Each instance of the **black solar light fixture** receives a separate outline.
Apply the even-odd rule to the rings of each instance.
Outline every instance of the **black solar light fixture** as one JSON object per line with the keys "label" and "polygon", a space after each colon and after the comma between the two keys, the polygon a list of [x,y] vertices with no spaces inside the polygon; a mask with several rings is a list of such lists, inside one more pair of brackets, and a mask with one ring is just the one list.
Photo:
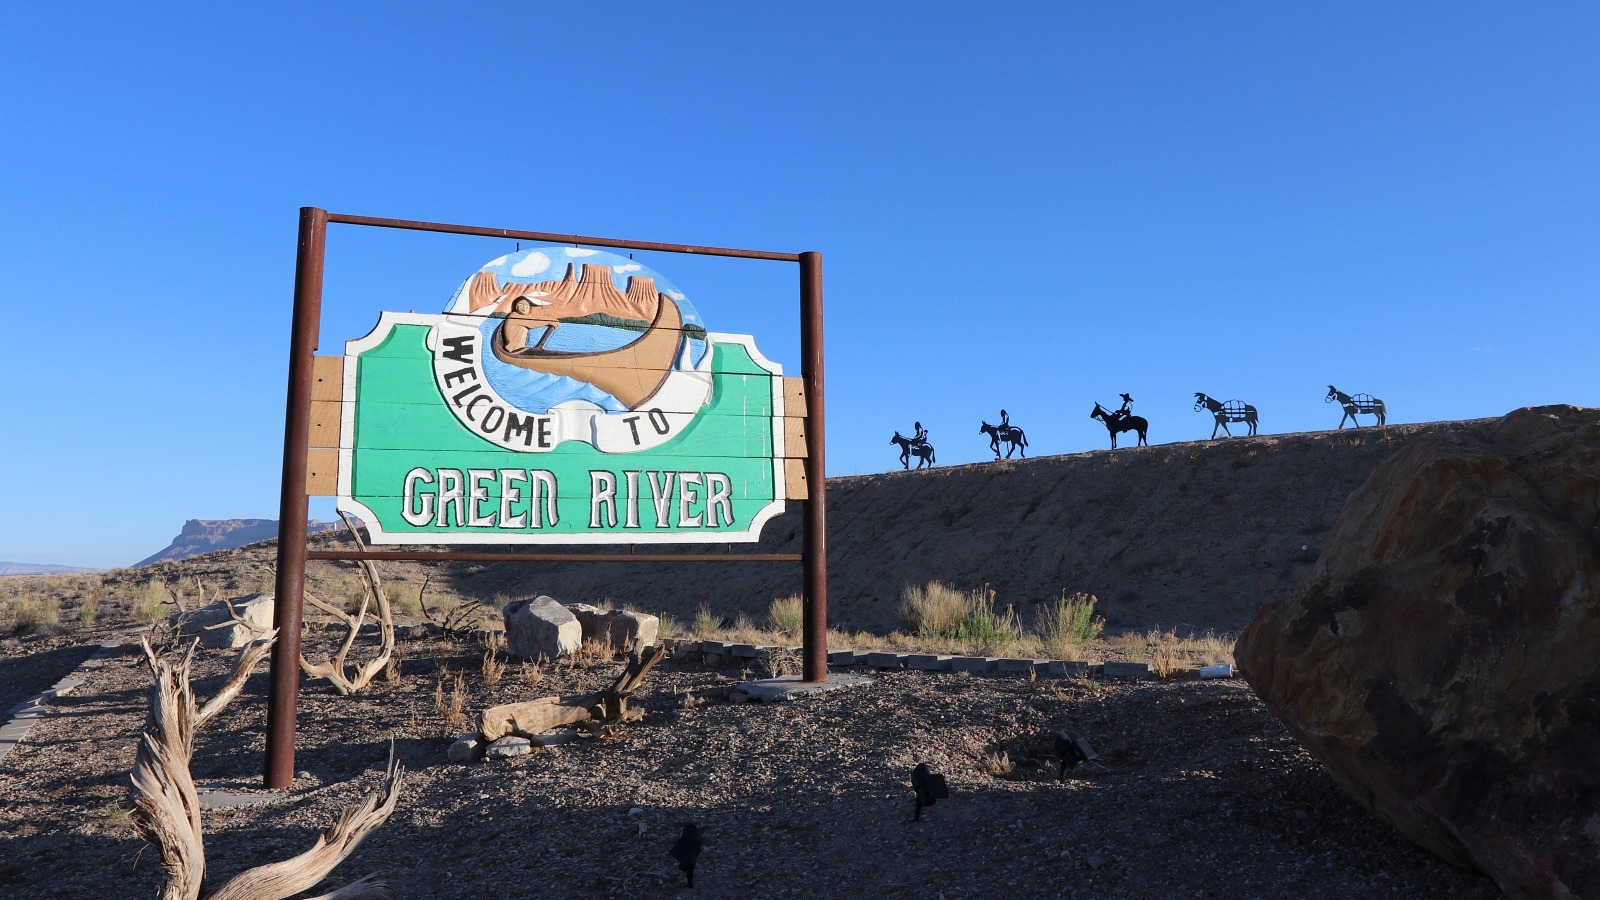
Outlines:
{"label": "black solar light fixture", "polygon": [[1085,739],[1073,736],[1065,732],[1057,732],[1053,735],[1055,752],[1060,762],[1060,772],[1057,783],[1063,782],[1067,773],[1082,764],[1096,758],[1096,754]]}
{"label": "black solar light fixture", "polygon": [[670,855],[678,862],[678,868],[687,875],[687,888],[694,888],[694,873],[697,861],[702,849],[702,842],[699,828],[693,821],[684,824],[682,833],[670,850]]}
{"label": "black solar light fixture", "polygon": [[926,806],[932,807],[938,799],[948,799],[950,795],[945,776],[932,772],[926,763],[918,763],[913,772],[911,782],[914,790],[916,803],[914,821],[920,821],[921,810]]}

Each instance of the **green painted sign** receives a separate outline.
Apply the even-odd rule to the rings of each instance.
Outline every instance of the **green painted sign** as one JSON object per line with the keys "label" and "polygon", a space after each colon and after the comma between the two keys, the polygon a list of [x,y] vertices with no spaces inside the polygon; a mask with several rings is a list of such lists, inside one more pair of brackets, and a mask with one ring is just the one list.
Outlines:
{"label": "green painted sign", "polygon": [[374,544],[755,542],[765,521],[782,512],[786,495],[782,368],[762,357],[751,337],[708,332],[689,300],[656,272],[619,255],[571,247],[536,247],[496,259],[466,280],[440,315],[385,312],[370,335],[346,343],[339,436],[338,508],[366,521]]}

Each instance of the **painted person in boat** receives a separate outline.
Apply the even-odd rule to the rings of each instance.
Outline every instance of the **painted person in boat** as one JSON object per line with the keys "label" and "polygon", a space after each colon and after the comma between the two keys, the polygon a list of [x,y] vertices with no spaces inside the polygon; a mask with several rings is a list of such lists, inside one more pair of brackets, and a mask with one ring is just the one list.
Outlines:
{"label": "painted person in boat", "polygon": [[528,349],[528,338],[533,329],[548,328],[533,349],[542,348],[545,343],[561,324],[558,319],[547,314],[541,315],[534,301],[526,296],[520,296],[513,302],[511,310],[501,329],[502,340],[506,351],[517,351]]}

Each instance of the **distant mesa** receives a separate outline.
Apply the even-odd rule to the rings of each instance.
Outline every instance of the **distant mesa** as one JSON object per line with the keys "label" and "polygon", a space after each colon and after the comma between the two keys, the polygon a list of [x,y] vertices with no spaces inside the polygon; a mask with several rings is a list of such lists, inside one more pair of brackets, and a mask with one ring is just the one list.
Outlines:
{"label": "distant mesa", "polygon": [[37,575],[64,574],[91,571],[90,569],[57,565],[0,562],[0,577],[16,575]]}
{"label": "distant mesa", "polygon": [[[136,568],[163,562],[180,560],[207,553],[231,549],[278,538],[278,520],[258,519],[230,519],[226,520],[187,520],[180,533],[169,546],[156,554],[135,564]],[[342,527],[341,523],[312,520],[308,524],[308,532],[313,533]]]}
{"label": "distant mesa", "polygon": [[493,272],[478,272],[469,288],[469,312],[481,315],[508,314],[516,298],[526,296],[553,317],[563,319],[581,318],[598,313],[647,324],[656,318],[660,297],[652,277],[629,276],[626,292],[616,289],[609,265],[584,264],[579,278],[574,264],[569,262],[564,279],[526,284],[511,282],[501,285]]}

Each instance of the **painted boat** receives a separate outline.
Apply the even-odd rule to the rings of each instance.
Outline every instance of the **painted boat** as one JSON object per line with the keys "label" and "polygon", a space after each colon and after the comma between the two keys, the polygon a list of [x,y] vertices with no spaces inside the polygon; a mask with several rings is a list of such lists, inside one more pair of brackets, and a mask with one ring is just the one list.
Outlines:
{"label": "painted boat", "polygon": [[591,384],[612,395],[630,409],[634,409],[659,390],[676,360],[682,337],[683,321],[681,312],[671,298],[661,295],[655,319],[648,330],[637,340],[614,350],[587,352],[558,351],[537,347],[511,349],[506,344],[505,331],[508,320],[502,322],[489,343],[496,357],[506,364],[549,374],[568,376]]}

